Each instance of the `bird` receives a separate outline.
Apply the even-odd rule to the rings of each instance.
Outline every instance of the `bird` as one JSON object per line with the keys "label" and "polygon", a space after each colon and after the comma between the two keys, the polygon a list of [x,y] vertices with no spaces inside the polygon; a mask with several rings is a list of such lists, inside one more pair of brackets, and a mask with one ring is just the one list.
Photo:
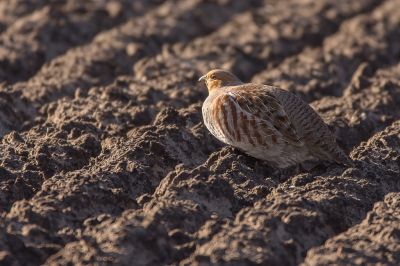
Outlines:
{"label": "bird", "polygon": [[242,151],[251,156],[264,161],[274,167],[284,168],[295,165],[299,166],[304,161],[313,158],[343,164],[349,167],[354,167],[353,161],[340,149],[328,127],[323,120],[313,108],[301,99],[290,92],[274,86],[250,83],[244,83],[233,74],[225,70],[215,69],[210,71],[198,80],[204,81],[208,89],[209,94],[202,106],[202,112],[205,126],[217,139]]}

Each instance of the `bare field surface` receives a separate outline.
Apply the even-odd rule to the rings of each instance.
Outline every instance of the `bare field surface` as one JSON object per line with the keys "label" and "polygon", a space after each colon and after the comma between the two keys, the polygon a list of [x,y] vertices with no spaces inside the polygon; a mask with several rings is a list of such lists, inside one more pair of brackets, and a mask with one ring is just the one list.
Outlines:
{"label": "bare field surface", "polygon": [[[335,265],[400,265],[400,0],[319,0],[259,0],[193,0],[86,1],[13,0],[0,2],[0,265]],[[355,168],[350,168],[337,164],[320,163],[307,172],[298,175],[295,168],[275,169],[217,141],[204,126],[200,108],[208,93],[205,85],[197,79],[213,68],[222,68],[232,72],[245,82],[276,85],[292,92],[310,104],[326,122],[340,147],[354,160]]]}

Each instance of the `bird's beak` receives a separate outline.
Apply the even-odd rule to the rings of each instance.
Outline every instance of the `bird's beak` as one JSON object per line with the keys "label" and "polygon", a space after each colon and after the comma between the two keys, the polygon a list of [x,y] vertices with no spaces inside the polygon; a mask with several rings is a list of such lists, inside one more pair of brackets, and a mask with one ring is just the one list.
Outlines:
{"label": "bird's beak", "polygon": [[204,76],[200,77],[198,81],[206,81],[207,77],[205,74]]}

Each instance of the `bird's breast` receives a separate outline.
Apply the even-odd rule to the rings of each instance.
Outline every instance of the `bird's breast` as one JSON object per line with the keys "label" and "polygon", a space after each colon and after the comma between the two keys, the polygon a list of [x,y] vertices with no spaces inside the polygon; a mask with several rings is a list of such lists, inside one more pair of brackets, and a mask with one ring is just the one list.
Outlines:
{"label": "bird's breast", "polygon": [[203,106],[203,114],[205,125],[214,136],[223,142],[239,148],[243,150],[247,150],[262,146],[262,147],[267,148],[274,145],[278,142],[277,138],[268,122],[262,120],[250,113],[240,108],[240,107],[228,93],[218,95],[220,96],[212,98],[206,100]]}

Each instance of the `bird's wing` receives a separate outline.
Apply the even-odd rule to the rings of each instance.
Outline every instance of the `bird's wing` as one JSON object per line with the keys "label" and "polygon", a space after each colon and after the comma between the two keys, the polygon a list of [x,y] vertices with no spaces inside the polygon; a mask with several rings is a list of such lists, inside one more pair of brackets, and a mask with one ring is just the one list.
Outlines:
{"label": "bird's wing", "polygon": [[285,141],[297,146],[302,146],[303,142],[299,138],[297,131],[278,99],[265,90],[259,89],[248,89],[244,90],[233,90],[226,93],[237,105],[241,110],[250,114],[260,119],[261,120],[268,121],[278,133],[277,135]]}

